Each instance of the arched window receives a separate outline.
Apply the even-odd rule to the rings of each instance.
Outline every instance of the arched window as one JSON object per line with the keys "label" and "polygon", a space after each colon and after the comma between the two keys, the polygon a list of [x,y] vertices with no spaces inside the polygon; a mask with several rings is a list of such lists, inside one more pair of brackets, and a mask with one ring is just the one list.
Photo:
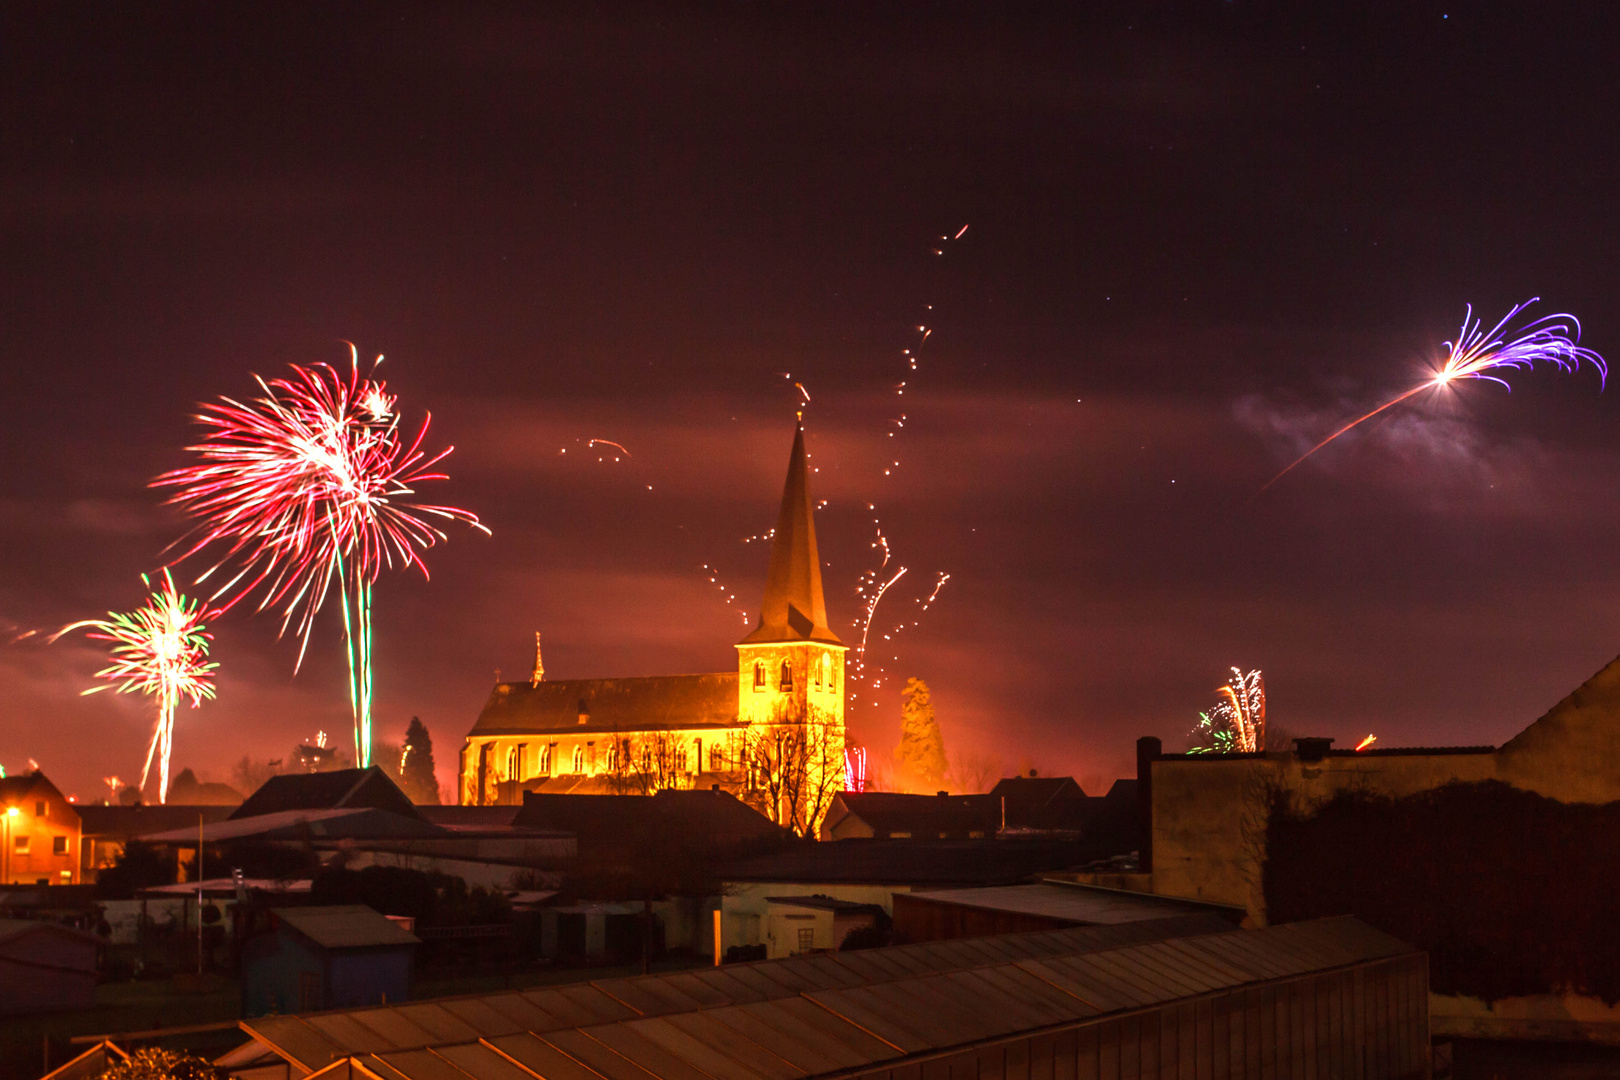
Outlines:
{"label": "arched window", "polygon": [[618,767],[619,753],[618,741],[614,740],[609,742],[606,763],[606,769],[610,772],[616,771]]}
{"label": "arched window", "polygon": [[572,773],[577,775],[583,773],[584,758],[582,746],[576,745],[573,750],[572,759]]}
{"label": "arched window", "polygon": [[780,680],[779,686],[782,691],[789,691],[793,689],[793,676],[791,667],[789,661],[784,660],[781,667]]}
{"label": "arched window", "polygon": [[538,765],[538,774],[544,776],[551,776],[553,764],[553,754],[554,742],[542,746],[540,751]]}
{"label": "arched window", "polygon": [[514,746],[509,750],[507,758],[507,780],[521,780],[520,774],[521,760],[521,747]]}
{"label": "arched window", "polygon": [[762,661],[756,661],[754,667],[754,690],[758,692],[766,690],[766,680],[765,667]]}
{"label": "arched window", "polygon": [[683,743],[678,745],[674,753],[673,770],[676,773],[684,773],[687,771],[688,759],[688,750],[685,744]]}
{"label": "arched window", "polygon": [[718,745],[712,745],[709,752],[709,765],[710,771],[722,771],[724,766],[724,755],[722,747]]}

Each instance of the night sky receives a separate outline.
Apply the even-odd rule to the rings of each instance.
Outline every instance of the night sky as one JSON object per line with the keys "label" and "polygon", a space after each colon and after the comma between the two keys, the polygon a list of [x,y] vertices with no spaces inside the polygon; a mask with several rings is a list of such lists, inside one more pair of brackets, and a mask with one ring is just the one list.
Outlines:
{"label": "night sky", "polygon": [[[851,704],[852,736],[886,755],[898,737],[898,681],[929,682],[949,751],[1078,775],[1089,788],[1130,771],[1133,739],[1155,733],[1177,750],[1231,665],[1264,669],[1276,727],[1393,746],[1504,742],[1620,651],[1618,394],[1592,372],[1537,371],[1420,398],[1337,442],[1252,502],[1264,481],[1328,431],[1420,380],[1471,304],[1490,322],[1532,295],[1583,320],[1586,344],[1620,359],[1615,126],[1620,104],[1605,5],[1333,4],[1210,0],[1188,4],[666,5],[535,15],[543,5],[12,5],[0,10],[0,350],[0,628],[7,638],[140,603],[140,579],[185,525],[145,483],[184,462],[194,406],[297,364],[377,355],[407,418],[433,411],[432,442],[457,446],[433,497],[477,510],[494,536],[461,529],[428,556],[434,577],[387,574],[377,588],[378,734],[396,740],[413,714],[433,731],[442,781],[496,674],[524,677],[539,628],[553,679],[728,670],[762,587],[774,521],[802,382],[831,622],[850,643],[877,510],[904,576],[877,611],[872,659],[888,680]],[[219,700],[179,715],[174,763],[224,781],[239,757],[283,758],[298,740],[351,737],[337,613],[325,614],[300,675],[275,617],[236,610],[218,624]],[[79,638],[45,647],[37,635],[0,649],[0,763],[13,772],[34,758],[64,790],[97,798],[104,775],[138,776],[150,706],[134,696],[81,696],[103,655]],[[629,460],[587,452],[592,437],[622,442]],[[941,573],[951,576],[926,616],[915,615]]]}

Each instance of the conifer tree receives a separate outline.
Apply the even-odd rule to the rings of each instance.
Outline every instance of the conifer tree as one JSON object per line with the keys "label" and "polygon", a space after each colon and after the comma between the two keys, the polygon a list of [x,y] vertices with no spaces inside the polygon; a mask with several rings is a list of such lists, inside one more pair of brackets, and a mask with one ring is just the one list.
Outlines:
{"label": "conifer tree", "polygon": [[900,742],[895,751],[897,769],[931,791],[940,788],[948,766],[942,734],[932,707],[929,688],[923,680],[914,677],[908,679],[903,693],[906,700],[902,710],[902,729]]}
{"label": "conifer tree", "polygon": [[426,805],[438,805],[440,800],[430,733],[418,717],[413,717],[406,733],[400,772],[401,785],[404,792],[414,803]]}

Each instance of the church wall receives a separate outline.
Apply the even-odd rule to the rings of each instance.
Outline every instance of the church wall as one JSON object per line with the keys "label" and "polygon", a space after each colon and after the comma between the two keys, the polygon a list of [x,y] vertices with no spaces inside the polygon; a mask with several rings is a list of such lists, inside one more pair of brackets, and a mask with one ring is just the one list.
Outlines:
{"label": "church wall", "polygon": [[[462,805],[491,805],[497,802],[498,785],[554,777],[623,777],[627,793],[638,793],[644,788],[694,786],[699,775],[739,771],[744,743],[741,728],[703,728],[632,732],[547,730],[499,736],[469,736],[463,755],[460,798]],[[480,763],[488,754],[480,793]]]}

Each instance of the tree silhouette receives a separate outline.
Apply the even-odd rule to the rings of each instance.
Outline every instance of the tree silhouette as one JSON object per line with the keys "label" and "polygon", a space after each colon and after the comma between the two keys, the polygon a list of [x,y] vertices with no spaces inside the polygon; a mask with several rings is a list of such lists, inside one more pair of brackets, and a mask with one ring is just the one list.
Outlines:
{"label": "tree silhouette", "polygon": [[943,782],[948,766],[942,734],[931,703],[929,688],[923,680],[910,677],[903,692],[906,700],[902,710],[902,730],[900,742],[895,751],[896,765],[902,774],[931,791],[938,789]]}
{"label": "tree silhouette", "polygon": [[428,730],[418,717],[413,717],[407,729],[400,768],[401,786],[404,792],[415,804],[436,805],[440,803],[439,789],[436,777],[431,736]]}

